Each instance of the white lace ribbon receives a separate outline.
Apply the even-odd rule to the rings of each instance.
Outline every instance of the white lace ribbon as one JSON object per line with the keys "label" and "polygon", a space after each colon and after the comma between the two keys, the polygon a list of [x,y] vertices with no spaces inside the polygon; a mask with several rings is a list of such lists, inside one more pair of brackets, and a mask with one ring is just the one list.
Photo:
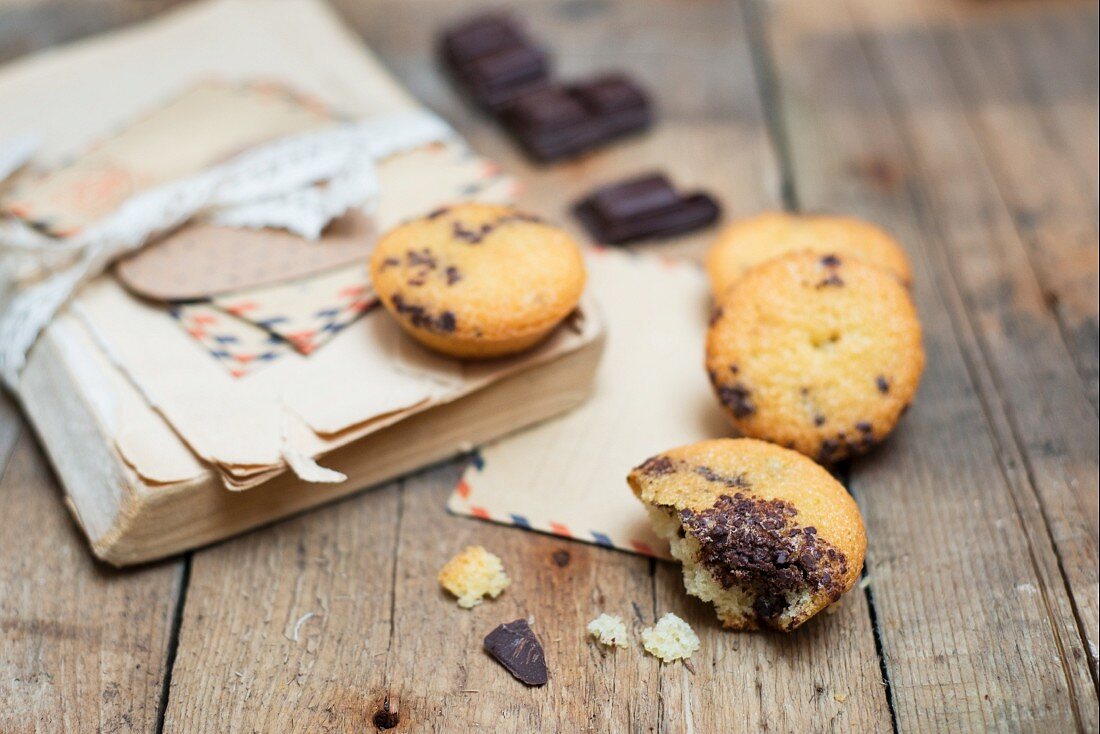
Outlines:
{"label": "white lace ribbon", "polygon": [[26,355],[38,335],[81,284],[102,272],[112,261],[143,246],[154,234],[166,232],[197,216],[238,227],[280,227],[314,240],[328,222],[355,206],[370,208],[379,191],[374,163],[390,155],[446,139],[455,134],[447,124],[429,112],[415,111],[287,137],[243,154],[226,163],[185,179],[144,192],[126,201],[117,211],[63,241],[44,236],[15,221],[0,223],[0,246],[10,278],[17,259],[48,273],[30,285],[9,284],[12,292],[0,318],[0,377],[14,389]]}

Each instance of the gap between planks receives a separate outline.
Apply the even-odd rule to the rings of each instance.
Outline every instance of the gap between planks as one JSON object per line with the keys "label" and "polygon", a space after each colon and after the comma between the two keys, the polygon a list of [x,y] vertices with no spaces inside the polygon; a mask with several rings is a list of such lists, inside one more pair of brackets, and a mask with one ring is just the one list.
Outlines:
{"label": "gap between planks", "polygon": [[[1038,543],[1044,538],[1056,563],[1057,573],[1067,597],[1077,634],[1076,648],[1085,651],[1094,697],[1097,693],[1096,659],[1078,601],[1079,596],[1090,592],[1075,587],[1066,571],[1062,548],[1053,529],[1047,499],[1040,490],[1040,480],[1022,434],[1013,404],[1006,399],[1017,395],[1021,386],[1011,385],[1000,373],[994,353],[984,337],[982,326],[967,304],[968,287],[952,264],[952,254],[947,245],[951,235],[944,229],[943,218],[951,215],[930,211],[935,205],[915,204],[915,210],[928,213],[920,223],[934,234],[927,238],[934,260],[938,261],[937,275],[948,288],[944,302],[952,305],[948,312],[955,325],[955,330],[966,346],[962,352],[972,383],[979,387],[976,393],[991,428],[991,434],[999,447],[998,457],[1006,483],[1019,489],[1009,493],[1022,532],[1027,544],[1030,562],[1037,575],[1039,590],[1048,613],[1051,629],[1075,704],[1081,704],[1072,658],[1055,605],[1051,600]],[[897,89],[887,71],[889,67],[878,48],[882,39],[856,28],[855,36],[869,62],[868,66],[884,96],[897,129],[907,131],[910,123]],[[907,157],[920,171],[922,163],[911,134],[899,136]],[[1038,509],[1039,528],[1030,522],[1021,503],[1020,492],[1029,493]],[[1013,481],[1014,474],[1006,464],[1005,456],[1025,467],[1022,481]],[[1065,352],[1052,357],[1073,365],[1072,349],[1065,341],[1059,341]],[[950,75],[950,64],[943,63],[949,74],[945,81],[957,95],[957,79]],[[1051,320],[1058,324],[1058,313],[1044,300],[1042,304]],[[928,31],[929,43],[922,47],[937,52],[935,33]],[[1079,705],[1074,705],[1074,712],[1079,729],[1083,727]],[[964,119],[972,125],[972,118],[966,115],[967,105],[960,105]],[[993,176],[994,196],[1003,192]],[[979,155],[988,163],[986,151],[978,144]],[[851,7],[862,8],[860,0],[849,0]],[[1072,375],[1079,379],[1080,373],[1074,368]],[[1031,272],[1032,279],[1039,281],[1038,274]],[[918,20],[928,22],[922,13]],[[974,134],[975,142],[982,136]]]}

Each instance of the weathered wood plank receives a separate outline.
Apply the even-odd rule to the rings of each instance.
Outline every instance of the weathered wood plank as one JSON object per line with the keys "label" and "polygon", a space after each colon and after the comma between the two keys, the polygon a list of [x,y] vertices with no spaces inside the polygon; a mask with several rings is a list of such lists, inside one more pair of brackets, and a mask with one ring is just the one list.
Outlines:
{"label": "weathered wood plank", "polygon": [[[900,23],[890,29],[855,26],[842,6],[779,5],[770,27],[798,200],[805,208],[852,211],[884,224],[908,244],[917,270],[915,294],[925,326],[928,367],[918,400],[889,444],[852,468],[852,483],[869,523],[869,569],[899,728],[1072,728],[1084,721],[1095,727],[1095,701],[1068,597],[1038,503],[1022,472],[998,456],[1005,451],[998,418],[987,414],[985,380],[971,373],[984,359],[962,296],[943,248],[949,238],[953,248],[968,242],[994,265],[1005,255],[987,250],[991,235],[975,212],[963,220],[960,210],[944,209],[957,198],[970,202],[970,168],[946,179],[935,169],[925,169],[913,148],[934,153],[932,130],[956,141],[961,123],[947,126],[941,116],[945,104],[928,78],[927,60],[912,51],[920,32]],[[894,88],[884,89],[880,74],[908,79],[912,110],[899,111]],[[945,221],[953,215],[970,230],[945,230]],[[881,57],[867,58],[867,47],[882,38]],[[1096,475],[1085,469],[1081,479],[1095,483]],[[1069,381],[1082,393],[1076,373]]]}
{"label": "weathered wood plank", "polygon": [[[997,184],[984,159],[979,138],[969,127],[974,100],[957,92],[921,5],[901,3],[889,9],[860,3],[861,14],[870,26],[871,58],[888,78],[898,113],[911,144],[912,157],[925,181],[932,223],[940,230],[941,269],[961,295],[975,340],[979,385],[990,411],[1002,454],[1022,460],[1019,500],[1026,503],[1037,493],[1041,511],[1030,526],[1033,533],[1051,536],[1074,606],[1065,616],[1068,631],[1075,616],[1079,625],[1077,636],[1096,641],[1100,624],[1100,559],[1100,464],[1096,449],[1100,436],[1100,425],[1059,330]],[[911,44],[887,43],[886,36],[899,25],[912,29]],[[1093,671],[1097,660],[1083,638],[1065,654],[1089,654]],[[957,184],[963,174],[969,176],[965,187]]]}
{"label": "weathered wood plank", "polygon": [[0,701],[0,732],[111,732],[152,731],[155,726],[171,640],[173,616],[181,577],[181,562],[167,563],[122,573],[95,563],[64,507],[54,478],[28,431],[19,439],[0,483]]}
{"label": "weathered wood plank", "polygon": [[[1081,375],[1095,411],[1098,403],[1098,265],[1096,193],[1084,172],[1096,170],[1097,126],[1076,128],[1072,142],[1065,139],[1056,119],[1063,109],[1097,109],[1097,35],[1085,36],[1051,60],[1059,62],[1055,68],[1036,67],[1025,49],[1037,34],[1044,43],[1053,44],[1040,34],[1050,25],[1087,25],[1095,16],[1095,6],[1077,3],[1066,6],[1025,6],[1016,13],[991,15],[988,8],[950,2],[929,5],[935,27],[930,30],[958,87],[959,95],[969,101],[965,110],[1018,230],[1041,285],[1044,298],[1057,317],[1059,327]],[[1082,160],[1079,140],[1092,151],[1091,160]],[[1051,86],[1061,93],[1048,97]]]}
{"label": "weathered wood plank", "polygon": [[368,693],[380,687],[383,655],[391,639],[394,554],[402,487],[397,483],[194,554],[165,719],[166,732],[205,731],[215,725],[224,732],[278,731],[282,732],[361,731],[368,729],[376,706]]}

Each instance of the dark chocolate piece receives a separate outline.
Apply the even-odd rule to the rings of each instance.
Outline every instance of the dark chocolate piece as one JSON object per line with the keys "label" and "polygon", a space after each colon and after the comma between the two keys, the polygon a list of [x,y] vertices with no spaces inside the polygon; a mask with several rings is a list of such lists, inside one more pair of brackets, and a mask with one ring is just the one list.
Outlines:
{"label": "dark chocolate piece", "polygon": [[484,640],[484,649],[500,663],[516,678],[528,686],[540,686],[547,683],[548,676],[543,647],[525,619],[518,619],[512,622],[500,625],[487,635]]}
{"label": "dark chocolate piece", "polygon": [[647,96],[634,82],[622,75],[607,75],[589,81],[566,85],[552,85],[518,96],[500,111],[499,120],[533,158],[542,161],[550,161],[572,156],[622,136],[643,130],[651,123],[652,116]]}
{"label": "dark chocolate piece", "polygon": [[698,559],[724,588],[739,586],[756,595],[752,609],[760,623],[773,627],[787,608],[787,593],[807,590],[826,593],[832,601],[840,597],[848,567],[847,557],[817,535],[816,527],[801,527],[796,521],[797,512],[791,504],[779,499],[765,500],[741,493],[721,495],[711,508],[698,512],[686,509],[679,512],[682,527],[701,544]]}
{"label": "dark chocolate piece", "polygon": [[490,13],[477,16],[444,31],[440,44],[443,61],[456,80],[478,104],[492,111],[510,102],[520,95],[545,86],[549,76],[549,63],[547,55],[530,41],[511,18],[504,14]]}
{"label": "dark chocolate piece", "polygon": [[573,84],[551,83],[549,56],[527,37],[515,20],[503,13],[489,13],[476,16],[444,31],[439,41],[443,62],[455,80],[476,103],[495,115],[531,156],[538,160],[548,161],[574,155],[626,134],[645,129],[651,122],[650,104],[644,92],[625,76],[612,74]]}
{"label": "dark chocolate piece", "polygon": [[664,175],[654,173],[603,187],[598,189],[574,206],[574,212],[592,236],[599,242],[610,244],[622,244],[637,240],[681,234],[706,226],[716,221],[720,213],[720,208],[716,201],[706,193],[698,192],[686,195],[678,194]]}

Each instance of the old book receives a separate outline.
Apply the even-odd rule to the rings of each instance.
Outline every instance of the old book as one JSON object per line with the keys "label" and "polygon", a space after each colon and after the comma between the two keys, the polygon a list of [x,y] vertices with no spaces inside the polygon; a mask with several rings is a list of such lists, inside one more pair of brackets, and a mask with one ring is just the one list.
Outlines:
{"label": "old book", "polygon": [[[470,449],[475,445],[564,412],[582,403],[589,396],[603,344],[603,332],[594,328],[572,351],[504,378],[449,402],[410,416],[325,455],[324,465],[347,474],[347,481],[337,484],[311,484],[299,480],[289,470],[247,491],[229,491],[213,469],[183,482],[157,483],[141,477],[116,449],[113,429],[119,420],[138,427],[160,420],[100,353],[75,316],[65,315],[53,323],[34,348],[22,376],[19,397],[65,489],[65,499],[97,556],[117,566],[139,563],[209,543],[347,495]],[[172,433],[161,430],[152,449],[166,455],[188,451]]]}
{"label": "old book", "polygon": [[[343,334],[310,358],[292,354],[248,380],[238,406],[231,378],[218,372],[161,309],[127,295],[109,274],[88,286],[39,338],[21,375],[17,393],[64,486],[66,500],[97,556],[117,565],[138,563],[209,543],[390,479],[579,405],[590,392],[604,337],[597,307],[589,302],[545,344],[519,358],[488,365],[441,365],[388,334],[396,329],[382,312],[367,314],[354,342],[380,344],[385,358],[408,362],[412,373],[372,382],[346,380],[348,399],[333,405],[330,375],[347,376],[350,369],[332,357],[349,349]],[[44,140],[37,162],[53,166],[190,85],[212,75],[233,80],[273,79],[314,95],[355,118],[417,108],[417,104],[318,0],[213,0],[173,12],[143,26],[21,62],[0,72],[0,139],[34,129]],[[282,441],[348,478],[333,485],[298,480],[277,444]],[[188,391],[177,390],[152,361],[140,359],[143,346],[149,352],[171,351],[193,368]],[[152,74],[146,66],[150,58],[159,60]],[[239,410],[233,412],[224,404],[228,396]]]}

